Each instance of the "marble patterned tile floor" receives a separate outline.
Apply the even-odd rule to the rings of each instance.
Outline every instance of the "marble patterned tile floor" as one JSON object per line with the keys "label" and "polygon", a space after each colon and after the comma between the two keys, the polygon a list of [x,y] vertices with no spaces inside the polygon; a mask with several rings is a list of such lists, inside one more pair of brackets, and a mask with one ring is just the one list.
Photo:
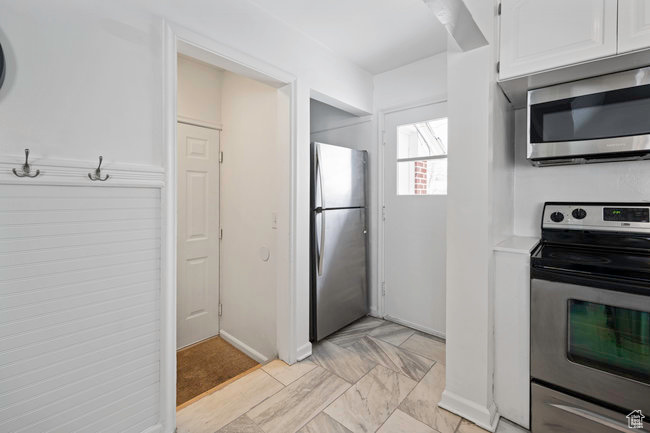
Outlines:
{"label": "marble patterned tile floor", "polygon": [[[366,316],[312,347],[312,356],[291,366],[277,360],[182,409],[177,414],[178,433],[445,433],[486,433],[483,429],[437,406],[445,385],[445,345],[443,340],[397,324]],[[523,429],[502,419],[496,433],[525,433]]]}

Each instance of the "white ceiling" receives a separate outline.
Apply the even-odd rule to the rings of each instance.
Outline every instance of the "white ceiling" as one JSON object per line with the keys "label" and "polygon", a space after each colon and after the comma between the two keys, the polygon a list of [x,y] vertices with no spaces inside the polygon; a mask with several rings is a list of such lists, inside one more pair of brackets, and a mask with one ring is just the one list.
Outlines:
{"label": "white ceiling", "polygon": [[335,53],[346,58],[372,74],[376,74],[390,70],[436,54],[446,50],[447,33],[430,9],[420,0],[251,0],[257,5],[283,22],[323,45]]}

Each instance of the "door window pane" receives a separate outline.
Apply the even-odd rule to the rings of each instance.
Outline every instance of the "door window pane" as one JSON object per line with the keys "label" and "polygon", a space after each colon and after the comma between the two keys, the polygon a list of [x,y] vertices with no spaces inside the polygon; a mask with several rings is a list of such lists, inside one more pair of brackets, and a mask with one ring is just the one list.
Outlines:
{"label": "door window pane", "polygon": [[650,383],[650,313],[583,301],[569,300],[569,338],[568,357],[571,361],[646,383]]}
{"label": "door window pane", "polygon": [[397,175],[398,195],[443,195],[447,194],[447,158],[438,159],[398,162],[398,171]]}
{"label": "door window pane", "polygon": [[447,195],[447,154],[448,150],[447,131],[447,117],[424,122],[402,125],[397,128],[397,195]]}
{"label": "door window pane", "polygon": [[397,155],[398,159],[447,155],[447,118],[442,118],[429,121],[412,124],[398,126]]}

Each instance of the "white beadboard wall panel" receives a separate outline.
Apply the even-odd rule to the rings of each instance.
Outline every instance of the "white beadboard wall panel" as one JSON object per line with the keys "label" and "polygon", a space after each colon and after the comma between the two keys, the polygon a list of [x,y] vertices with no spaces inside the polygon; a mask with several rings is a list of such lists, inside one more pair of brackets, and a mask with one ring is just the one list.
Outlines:
{"label": "white beadboard wall panel", "polygon": [[[68,296],[61,299],[40,303],[36,303],[23,307],[0,310],[6,323],[13,323],[21,327],[21,332],[27,331],[28,325],[34,323],[37,327],[40,326],[39,322],[45,321],[48,326],[57,322],[51,319],[62,314],[69,315],[66,319],[69,317],[80,317],[74,311],[95,305],[101,305],[103,309],[107,302],[117,298],[120,300],[127,299],[133,299],[132,294],[146,291],[149,293],[153,293],[152,300],[157,300],[157,292],[158,288],[154,282],[146,282],[146,283],[122,286],[117,289],[98,291],[88,295]],[[24,317],[32,317],[27,322]]]}
{"label": "white beadboard wall panel", "polygon": [[157,225],[157,221],[152,219],[138,219],[136,220],[102,221],[41,224],[13,224],[4,226],[0,228],[0,239],[21,239],[27,237],[50,236],[59,236],[89,234],[101,232],[110,232],[128,230],[139,230],[155,228],[160,229]]}
{"label": "white beadboard wall panel", "polygon": [[[4,426],[8,420],[6,431],[16,431],[38,419],[42,420],[61,415],[67,419],[71,419],[70,414],[76,412],[80,415],[85,414],[86,410],[78,412],[79,405],[94,408],[91,403],[97,399],[104,397],[105,393],[116,392],[115,399],[128,394],[112,386],[112,382],[121,382],[126,375],[118,373],[126,366],[133,380],[138,380],[141,376],[133,373],[137,371],[143,371],[145,378],[154,373],[149,373],[148,369],[157,363],[158,352],[154,344],[150,344],[129,352],[125,352],[96,364],[89,365],[71,374],[57,376],[44,382],[23,387],[13,392],[2,394],[4,398],[18,402],[9,407],[0,409],[0,419]],[[51,424],[40,431],[48,431],[59,424]],[[103,389],[102,395],[97,393],[98,389]]]}
{"label": "white beadboard wall panel", "polygon": [[[56,361],[49,357],[28,359],[25,366],[20,363],[15,363],[7,370],[13,370],[13,374],[7,375],[0,380],[0,389],[7,393],[23,388],[26,380],[36,385],[48,383],[69,373],[75,375],[77,370],[93,364],[100,363],[109,359],[115,355],[116,351],[127,352],[141,348],[150,342],[152,335],[156,335],[158,330],[156,324],[150,324],[127,331],[129,332],[115,334],[107,338],[100,338],[101,344],[94,344],[96,340],[74,347],[68,347],[62,350],[55,357]],[[61,355],[68,355],[73,354],[71,358],[66,357],[60,360]],[[84,346],[92,346],[92,350],[88,351]]]}
{"label": "white beadboard wall panel", "polygon": [[[128,430],[142,417],[142,413],[151,413],[160,402],[151,396],[157,395],[158,389],[158,384],[154,384],[137,393],[122,399],[115,400],[112,404],[116,415],[120,418],[121,422],[115,424],[110,417],[105,417],[97,419],[97,413],[90,413],[83,419],[83,423],[78,422],[74,423],[75,429],[61,430],[61,433],[65,433],[73,431],[82,433],[90,431],[95,432],[123,432]],[[134,431],[142,432],[143,428]],[[145,427],[152,425],[153,421]]]}
{"label": "white beadboard wall panel", "polygon": [[102,222],[106,221],[129,220],[154,219],[158,217],[158,212],[156,208],[148,208],[143,209],[105,209],[100,213],[91,210],[83,209],[64,211],[50,211],[46,219],[40,212],[24,212],[20,214],[20,220],[16,220],[15,216],[11,213],[0,214],[0,224],[4,226],[6,224],[32,224],[36,225],[41,224],[45,225],[62,223],[64,224]]}
{"label": "white beadboard wall panel", "polygon": [[[8,294],[5,299],[1,308],[7,309],[19,307],[26,307],[32,304],[39,304],[52,300],[63,299],[81,295],[89,295],[96,291],[110,290],[128,285],[133,285],[148,282],[152,283],[152,271],[141,271],[137,272],[117,275],[112,277],[90,282],[85,281],[60,287],[50,287],[40,290],[39,289]],[[5,266],[0,260],[0,267]],[[126,241],[124,245],[130,245]],[[44,253],[40,252],[39,256]]]}
{"label": "white beadboard wall panel", "polygon": [[[155,292],[136,292],[127,296],[117,296],[109,301],[99,302],[75,308],[64,308],[49,314],[40,314],[34,317],[16,320],[6,320],[2,318],[2,325],[0,325],[0,341],[4,338],[16,335],[24,334],[28,334],[36,332],[41,333],[50,329],[58,329],[64,325],[73,324],[95,318],[104,316],[106,320],[111,320],[107,317],[106,312],[111,312],[118,311],[125,305],[143,305],[151,303],[155,303],[158,298],[158,294],[156,290]],[[55,273],[52,278],[56,277]]]}
{"label": "white beadboard wall panel", "polygon": [[2,253],[13,253],[27,251],[40,250],[45,248],[56,249],[63,247],[74,246],[92,246],[97,248],[105,243],[123,242],[133,240],[151,239],[151,237],[160,234],[160,230],[154,229],[148,229],[144,230],[136,230],[113,232],[93,233],[85,235],[69,235],[42,237],[38,238],[10,239],[2,242],[3,246]]}
{"label": "white beadboard wall panel", "polygon": [[[109,254],[103,255],[99,258],[97,257],[57,260],[35,264],[12,266],[5,267],[3,270],[3,276],[7,282],[18,280],[27,280],[36,279],[39,277],[49,277],[55,274],[72,274],[94,268],[99,259],[105,265],[114,265],[132,262],[140,262],[151,261],[159,259],[157,250],[155,249],[140,251],[130,251],[127,257],[123,253]],[[28,279],[23,276],[27,274],[31,275]]]}
{"label": "white beadboard wall panel", "polygon": [[[84,319],[71,321],[55,326],[30,332],[25,332],[0,339],[0,347],[12,350],[20,348],[24,348],[30,345],[39,345],[42,347],[47,347],[52,340],[59,339],[59,342],[65,342],[72,344],[84,336],[87,329],[92,329],[88,338],[92,339],[94,335],[100,335],[108,329],[114,329],[115,322],[120,323],[124,320],[130,319],[134,314],[147,314],[153,311],[157,312],[160,308],[155,301],[150,303],[136,304],[123,308],[105,311],[97,316]],[[0,355],[5,356],[4,352],[0,352]]]}
{"label": "white beadboard wall panel", "polygon": [[0,431],[23,433],[50,432],[142,432],[159,421],[160,395],[161,187],[163,174],[154,167],[139,172],[132,167],[115,168],[118,182],[92,183],[75,168],[88,165],[71,163],[60,165],[46,161],[43,178],[17,180],[0,175]]}
{"label": "white beadboard wall panel", "polygon": [[[127,425],[131,426],[121,432],[125,433],[158,433],[162,432],[162,426],[156,423],[159,419],[156,417],[151,417],[140,422],[134,421],[130,421]],[[111,433],[114,431],[111,429],[107,429],[102,431],[98,433]],[[74,433],[83,433],[81,431]],[[140,419],[140,416],[137,417]],[[133,423],[136,422],[136,424]]]}
{"label": "white beadboard wall panel", "polygon": [[[15,375],[28,375],[35,374],[40,369],[56,363],[69,363],[71,358],[82,355],[90,350],[99,350],[104,342],[118,344],[124,342],[132,333],[145,332],[152,335],[158,327],[157,316],[154,306],[148,308],[150,312],[138,306],[132,308],[125,310],[124,314],[115,316],[120,319],[108,325],[84,329],[66,334],[62,337],[51,339],[45,342],[30,343],[22,346],[18,345],[15,349],[2,353],[0,357],[0,365],[4,365],[0,372],[0,380],[5,380]],[[137,310],[140,316],[130,318],[127,316]],[[142,327],[146,331],[140,331]]]}
{"label": "white beadboard wall panel", "polygon": [[[62,260],[75,258],[81,255],[84,257],[93,257],[113,254],[121,252],[126,247],[134,251],[141,251],[155,249],[158,241],[154,239],[144,239],[140,240],[126,241],[116,243],[106,243],[102,246],[102,250],[97,250],[93,245],[62,248],[57,248],[57,258]],[[0,255],[0,266],[25,265],[36,264],[51,261],[51,251],[45,249],[41,249]]]}

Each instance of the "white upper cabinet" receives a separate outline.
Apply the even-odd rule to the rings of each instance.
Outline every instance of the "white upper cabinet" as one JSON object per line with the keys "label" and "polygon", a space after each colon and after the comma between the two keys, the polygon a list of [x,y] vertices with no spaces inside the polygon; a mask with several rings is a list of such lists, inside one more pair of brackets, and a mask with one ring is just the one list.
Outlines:
{"label": "white upper cabinet", "polygon": [[[500,80],[534,73],[617,54],[617,0],[502,0],[501,7],[500,68]],[[650,0],[622,0],[629,3],[640,4]],[[645,24],[649,22],[646,17]]]}
{"label": "white upper cabinet", "polygon": [[619,23],[618,52],[622,53],[650,47],[650,0],[619,0],[618,6],[619,8]]}

